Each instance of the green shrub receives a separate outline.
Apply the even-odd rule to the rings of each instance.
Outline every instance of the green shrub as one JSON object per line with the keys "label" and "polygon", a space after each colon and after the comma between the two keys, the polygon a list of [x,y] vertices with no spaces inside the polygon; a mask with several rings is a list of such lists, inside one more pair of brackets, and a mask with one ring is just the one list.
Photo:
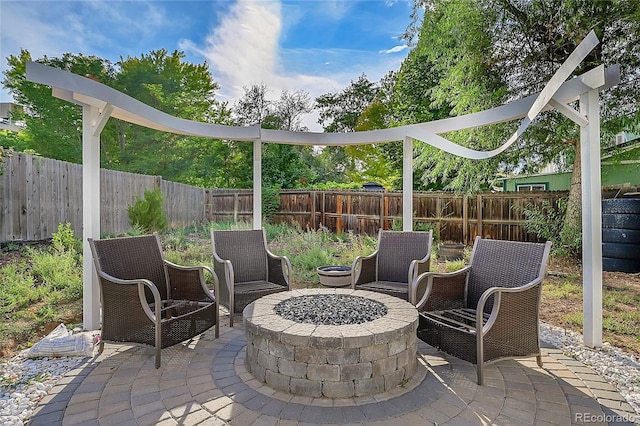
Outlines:
{"label": "green shrub", "polygon": [[271,241],[275,240],[279,238],[285,238],[292,235],[299,234],[301,231],[300,226],[290,225],[283,223],[275,224],[265,223],[264,227],[266,234],[267,241]]}
{"label": "green shrub", "polygon": [[581,250],[581,230],[576,230],[569,232],[563,228],[567,205],[567,199],[559,199],[555,208],[548,200],[543,200],[541,205],[537,206],[530,203],[523,208],[517,206],[517,210],[521,211],[526,219],[525,226],[527,231],[535,234],[540,238],[546,241],[551,241],[553,254],[559,256],[578,256]]}
{"label": "green shrub", "polygon": [[463,259],[459,259],[457,260],[445,260],[445,268],[446,272],[454,272],[459,270],[465,267],[465,260]]}
{"label": "green shrub", "polygon": [[82,253],[82,241],[75,238],[73,230],[70,223],[63,224],[61,222],[58,226],[58,231],[53,233],[52,234],[53,249],[59,252],[67,252]]}
{"label": "green shrub", "polygon": [[42,288],[35,287],[33,278],[29,273],[15,265],[8,265],[0,268],[0,280],[3,284],[3,288],[0,294],[0,314],[4,319],[6,315],[15,310],[27,307],[41,298],[42,294]]}
{"label": "green shrub", "polygon": [[280,206],[280,191],[281,187],[278,185],[273,185],[269,186],[264,186],[262,189],[262,214],[266,221],[273,219],[273,218],[279,210]]}
{"label": "green shrub", "polygon": [[29,253],[32,261],[31,268],[31,273],[38,284],[44,286],[50,291],[56,290],[62,292],[64,296],[70,299],[78,298],[82,293],[82,268],[75,253],[70,251],[64,252],[52,252],[35,250],[31,249]]}
{"label": "green shrub", "polygon": [[144,198],[136,197],[134,204],[130,205],[127,209],[131,226],[139,226],[148,233],[156,231],[162,231],[166,229],[167,225],[167,220],[163,210],[163,206],[164,196],[160,190],[154,190],[152,191],[144,190]]}

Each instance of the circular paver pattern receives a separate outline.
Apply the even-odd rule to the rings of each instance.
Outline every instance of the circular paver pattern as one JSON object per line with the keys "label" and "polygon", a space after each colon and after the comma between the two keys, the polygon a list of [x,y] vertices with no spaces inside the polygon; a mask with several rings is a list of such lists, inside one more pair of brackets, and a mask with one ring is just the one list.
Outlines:
{"label": "circular paver pattern", "polygon": [[31,420],[30,425],[117,424],[207,425],[348,424],[458,425],[497,424],[549,424],[564,425],[603,419],[599,424],[631,424],[639,418],[624,400],[609,384],[582,364],[565,356],[558,349],[544,349],[543,368],[536,366],[535,358],[503,361],[486,366],[485,386],[477,386],[474,366],[442,353],[418,340],[417,373],[405,384],[378,395],[350,398],[318,398],[292,395],[272,388],[258,381],[246,369],[246,338],[242,324],[231,328],[222,324],[218,340],[210,331],[189,342],[162,350],[162,367],[154,369],[154,348],[133,344],[106,344],[103,354],[66,375],[41,402]]}

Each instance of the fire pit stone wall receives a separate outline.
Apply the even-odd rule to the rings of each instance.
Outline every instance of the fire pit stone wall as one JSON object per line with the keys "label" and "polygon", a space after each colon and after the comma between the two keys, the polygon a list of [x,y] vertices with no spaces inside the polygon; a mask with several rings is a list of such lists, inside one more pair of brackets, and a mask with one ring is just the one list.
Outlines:
{"label": "fire pit stone wall", "polygon": [[[411,378],[416,370],[416,331],[418,320],[417,312],[411,304],[394,297],[366,291],[346,289],[305,289],[268,295],[247,306],[243,313],[247,337],[247,368],[256,378],[275,389],[294,394],[314,397],[345,398],[377,394],[390,390]],[[387,309],[387,313],[378,319],[360,324],[330,325],[320,325],[294,322],[277,314],[274,309],[277,304],[291,298],[316,294],[340,294],[366,298],[382,303]]]}

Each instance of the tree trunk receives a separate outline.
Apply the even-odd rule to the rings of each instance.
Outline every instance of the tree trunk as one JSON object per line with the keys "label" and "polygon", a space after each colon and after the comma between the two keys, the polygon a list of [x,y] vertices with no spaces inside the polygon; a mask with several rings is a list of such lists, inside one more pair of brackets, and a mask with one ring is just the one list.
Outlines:
{"label": "tree trunk", "polygon": [[581,188],[582,173],[581,168],[581,151],[579,141],[573,139],[572,143],[575,149],[575,157],[571,179],[571,184],[568,197],[565,216],[563,226],[560,237],[561,244],[563,245],[562,251],[566,250],[568,254],[580,255],[581,247],[582,210],[581,201],[581,197],[582,193]]}

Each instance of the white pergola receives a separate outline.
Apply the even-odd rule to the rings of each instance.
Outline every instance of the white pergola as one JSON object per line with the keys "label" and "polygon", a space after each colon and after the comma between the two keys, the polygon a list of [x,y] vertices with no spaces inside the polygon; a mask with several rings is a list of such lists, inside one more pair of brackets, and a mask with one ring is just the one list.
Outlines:
{"label": "white pergola", "polygon": [[[599,91],[617,84],[620,74],[617,66],[606,68],[602,65],[567,81],[568,77],[599,42],[592,31],[559,68],[541,92],[502,106],[476,113],[429,122],[382,130],[348,133],[293,132],[262,129],[258,126],[244,127],[225,126],[192,121],[171,116],[142,103],[116,90],[91,79],[34,62],[27,62],[26,79],[52,87],[53,96],[83,106],[83,112],[83,326],[90,330],[100,328],[100,306],[99,287],[87,238],[100,238],[100,135],[107,121],[111,117],[150,128],[173,133],[218,139],[253,142],[253,229],[261,229],[262,170],[261,157],[262,143],[277,143],[307,145],[353,145],[403,141],[403,230],[411,230],[413,225],[413,140],[419,140],[455,155],[477,160],[493,157],[508,149],[527,128],[540,112],[554,108],[579,125],[582,160],[583,289],[584,343],[592,348],[602,345],[602,284],[600,130]],[[521,119],[519,129],[500,147],[490,151],[472,150],[449,141],[438,134]],[[580,102],[578,111],[568,105],[576,101]]]}

